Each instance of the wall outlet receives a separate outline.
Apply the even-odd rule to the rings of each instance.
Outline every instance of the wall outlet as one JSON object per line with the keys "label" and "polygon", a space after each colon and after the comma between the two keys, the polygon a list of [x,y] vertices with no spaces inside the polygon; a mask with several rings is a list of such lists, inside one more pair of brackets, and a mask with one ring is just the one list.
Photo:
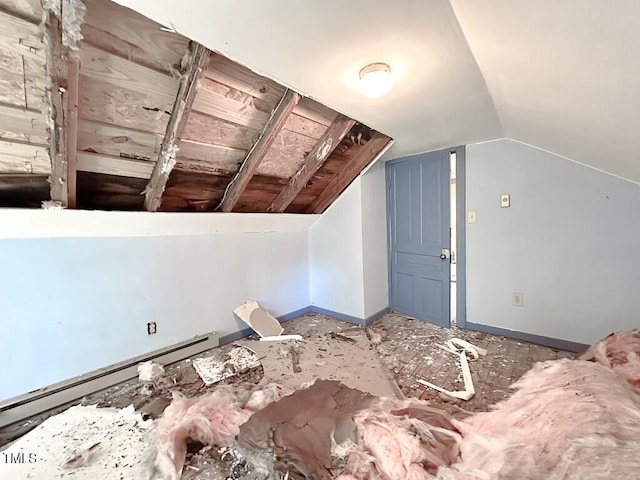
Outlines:
{"label": "wall outlet", "polygon": [[510,206],[510,195],[508,194],[502,194],[500,198],[502,208],[506,208]]}
{"label": "wall outlet", "polygon": [[147,331],[148,335],[151,335],[156,333],[156,322],[150,322],[148,323],[147,324]]}
{"label": "wall outlet", "polygon": [[515,306],[523,306],[523,294],[521,293],[512,293],[512,305]]}
{"label": "wall outlet", "polygon": [[470,223],[476,223],[477,219],[477,212],[475,211],[471,210],[467,212],[467,222]]}

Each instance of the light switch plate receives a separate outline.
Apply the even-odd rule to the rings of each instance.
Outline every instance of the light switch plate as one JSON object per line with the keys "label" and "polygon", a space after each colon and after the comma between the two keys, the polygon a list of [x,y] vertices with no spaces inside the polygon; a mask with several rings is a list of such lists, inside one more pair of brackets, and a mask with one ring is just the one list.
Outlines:
{"label": "light switch plate", "polygon": [[502,194],[500,198],[501,206],[503,208],[509,207],[510,205],[510,195],[508,194]]}

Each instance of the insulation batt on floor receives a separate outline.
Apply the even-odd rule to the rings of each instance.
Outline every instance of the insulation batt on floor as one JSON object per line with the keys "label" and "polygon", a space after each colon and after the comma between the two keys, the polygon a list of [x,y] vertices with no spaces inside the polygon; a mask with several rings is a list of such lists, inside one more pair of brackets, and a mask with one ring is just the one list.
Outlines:
{"label": "insulation batt on floor", "polygon": [[188,444],[194,440],[214,447],[251,465],[243,471],[253,475],[197,476],[188,478],[278,479],[403,480],[426,479],[453,480],[526,479],[565,480],[640,479],[640,397],[638,389],[638,362],[640,342],[639,332],[622,332],[611,336],[591,348],[577,360],[562,359],[538,363],[515,384],[512,396],[489,411],[471,415],[456,407],[437,407],[416,399],[399,400],[375,396],[335,381],[321,380],[295,391],[275,385],[261,387],[221,386],[201,397],[187,398],[177,392],[161,418],[151,423],[131,411],[75,407],[50,419],[6,449],[2,455],[40,452],[43,462],[21,465],[0,464],[0,478],[31,478],[37,480],[58,478],[93,479],[183,478]]}

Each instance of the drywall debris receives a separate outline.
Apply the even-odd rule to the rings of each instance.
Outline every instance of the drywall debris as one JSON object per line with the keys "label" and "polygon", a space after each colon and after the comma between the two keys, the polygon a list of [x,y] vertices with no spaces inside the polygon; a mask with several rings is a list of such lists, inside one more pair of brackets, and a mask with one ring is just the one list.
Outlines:
{"label": "drywall debris", "polygon": [[[441,465],[449,465],[458,458],[456,441],[459,436],[448,413],[428,406],[427,402],[413,399],[401,401],[372,396],[334,381],[318,380],[312,385],[265,407],[256,413],[240,427],[238,439],[240,444],[251,451],[272,450],[276,457],[276,470],[291,471],[293,478],[334,479],[403,479],[408,480],[433,478],[428,472],[434,473]],[[459,418],[467,415],[460,413]]]}
{"label": "drywall debris", "polygon": [[347,342],[352,343],[356,343],[356,340],[352,338],[334,332],[330,332],[330,337],[334,339],[338,339]]}
{"label": "drywall debris", "polygon": [[219,354],[193,360],[193,367],[206,385],[211,385],[219,382],[223,380],[258,367],[261,365],[255,352],[247,347],[239,346],[232,349],[226,354],[226,358],[221,358]]}
{"label": "drywall debris", "polygon": [[69,458],[63,465],[64,468],[77,468],[85,466],[89,464],[94,451],[100,444],[100,442],[97,442],[87,448],[83,448],[79,453],[76,453]]}
{"label": "drywall debris", "polygon": [[471,354],[474,360],[480,355],[485,355],[487,351],[479,347],[475,346],[470,343],[458,338],[454,338],[445,342],[445,346],[439,346],[444,350],[458,355],[463,379],[465,387],[463,391],[452,392],[422,379],[416,380],[421,384],[427,386],[454,398],[467,401],[475,395],[475,390],[467,358],[467,353]]}
{"label": "drywall debris", "polygon": [[302,370],[299,364],[299,353],[294,346],[291,346],[289,350],[291,356],[292,362],[292,368],[294,373],[300,373]]}
{"label": "drywall debris", "polygon": [[157,432],[158,438],[156,463],[157,471],[162,479],[177,480],[181,477],[187,449],[187,440],[191,440],[218,447],[229,447],[233,445],[241,424],[245,423],[255,411],[262,409],[267,405],[291,393],[291,391],[277,385],[269,385],[258,390],[243,390],[222,386],[217,388],[210,394],[197,398],[188,399],[178,392],[174,392],[172,402],[157,423]]}
{"label": "drywall debris", "polygon": [[60,479],[91,480],[150,479],[152,475],[155,456],[155,429],[152,421],[144,421],[139,413],[134,412],[133,405],[121,410],[91,406],[74,406],[60,414],[50,417],[36,428],[17,440],[1,453],[0,459],[15,459],[15,461],[0,461],[0,478],[8,479],[55,480]]}
{"label": "drywall debris", "polygon": [[295,334],[291,334],[289,335],[282,335],[272,336],[262,337],[258,340],[263,341],[289,341],[293,340],[298,341],[304,341],[303,337],[300,335]]}
{"label": "drywall debris", "polygon": [[45,200],[47,201],[43,201],[41,205],[43,210],[63,210],[64,208],[62,204],[63,203],[59,201]]}
{"label": "drywall debris", "polygon": [[139,364],[137,369],[139,376],[139,380],[146,382],[152,382],[156,380],[164,374],[164,368],[160,365],[152,361],[147,361]]}
{"label": "drywall debris", "polygon": [[233,310],[235,314],[262,337],[277,336],[281,335],[284,330],[278,321],[278,320],[265,311],[261,309],[258,303],[253,300],[247,300],[244,304]]}
{"label": "drywall debris", "polygon": [[387,333],[383,326],[378,326],[374,327],[367,328],[367,333],[370,340],[373,345],[379,345],[387,337]]}

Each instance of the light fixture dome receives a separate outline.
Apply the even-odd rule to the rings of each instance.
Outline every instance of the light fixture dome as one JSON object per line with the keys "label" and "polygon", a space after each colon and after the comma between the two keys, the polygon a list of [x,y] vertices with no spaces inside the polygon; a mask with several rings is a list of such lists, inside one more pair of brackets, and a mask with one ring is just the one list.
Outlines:
{"label": "light fixture dome", "polygon": [[390,66],[385,63],[372,63],[361,69],[359,73],[359,90],[365,95],[371,98],[377,98],[387,93],[391,87],[391,73]]}

